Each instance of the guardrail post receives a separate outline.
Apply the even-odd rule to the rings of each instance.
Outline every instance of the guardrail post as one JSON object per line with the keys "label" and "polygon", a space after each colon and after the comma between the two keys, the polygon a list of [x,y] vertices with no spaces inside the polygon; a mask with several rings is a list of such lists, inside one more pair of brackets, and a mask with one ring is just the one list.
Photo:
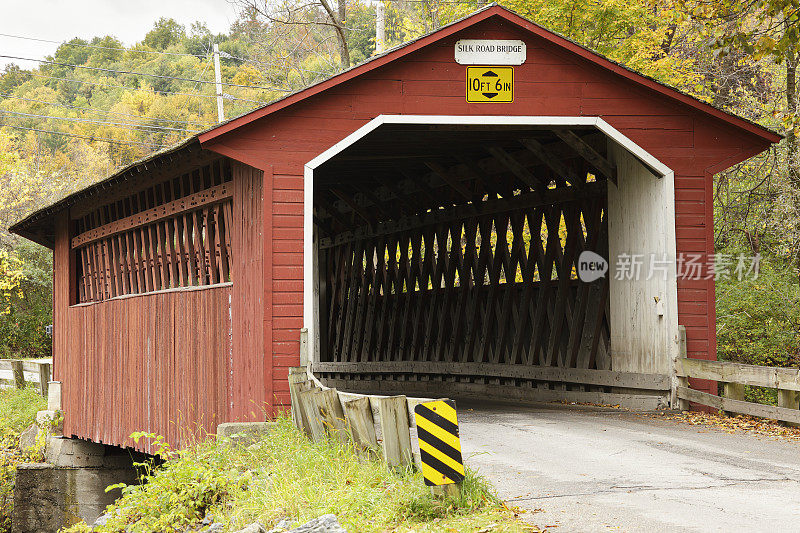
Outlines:
{"label": "guardrail post", "polygon": [[25,378],[23,368],[23,361],[13,360],[12,359],[11,364],[16,389],[21,389],[25,388]]}
{"label": "guardrail post", "polygon": [[[782,407],[792,409],[800,409],[800,391],[786,390],[782,390],[778,389],[778,407]],[[786,424],[799,427],[800,425],[786,422]]]}
{"label": "guardrail post", "polygon": [[[676,364],[680,365],[680,360],[687,358],[686,330],[684,325],[678,325],[679,337],[679,360]],[[683,411],[689,410],[690,406],[688,401],[677,397],[677,390],[673,390],[673,406],[674,406]],[[676,387],[684,387],[688,388],[688,378],[678,375],[676,378]],[[676,371],[681,369],[677,368]]]}
{"label": "guardrail post", "polygon": [[308,341],[308,328],[302,328],[300,332],[300,365],[304,367],[308,366],[311,360],[309,352]]}
{"label": "guardrail post", "polygon": [[45,398],[48,398],[48,393],[49,383],[51,379],[51,363],[39,363],[39,387],[41,395]]}
{"label": "guardrail post", "polygon": [[[723,391],[722,396],[729,399],[735,400],[744,401],[745,395],[745,385],[740,383],[724,382],[723,385]],[[733,416],[736,414],[732,412],[724,411],[727,416]]]}
{"label": "guardrail post", "polygon": [[406,396],[399,396],[383,397],[378,400],[379,410],[379,418],[382,435],[382,446],[384,458],[389,467],[397,467],[402,468],[413,464],[413,455],[411,451],[409,417],[407,410],[407,403]]}

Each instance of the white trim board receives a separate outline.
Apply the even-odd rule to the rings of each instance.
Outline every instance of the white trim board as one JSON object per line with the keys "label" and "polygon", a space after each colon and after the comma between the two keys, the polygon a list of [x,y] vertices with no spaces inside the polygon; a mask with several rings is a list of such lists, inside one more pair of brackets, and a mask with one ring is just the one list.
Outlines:
{"label": "white trim board", "polygon": [[310,161],[304,166],[313,170],[363,138],[384,124],[452,125],[543,126],[551,126],[568,127],[572,126],[595,127],[633,155],[660,177],[664,177],[671,172],[669,168],[615,128],[599,117],[524,116],[458,116],[436,115],[380,115],[332,146]]}
{"label": "white trim board", "polygon": [[659,178],[669,177],[673,175],[672,170],[600,117],[528,116],[465,116],[443,115],[379,115],[308,162],[304,167],[304,244],[303,248],[304,282],[303,315],[304,327],[308,328],[309,356],[311,361],[318,361],[319,347],[319,334],[317,330],[318,314],[317,244],[314,240],[313,219],[314,170],[383,125],[388,124],[522,126],[593,127],[604,133],[608,138],[630,153]]}

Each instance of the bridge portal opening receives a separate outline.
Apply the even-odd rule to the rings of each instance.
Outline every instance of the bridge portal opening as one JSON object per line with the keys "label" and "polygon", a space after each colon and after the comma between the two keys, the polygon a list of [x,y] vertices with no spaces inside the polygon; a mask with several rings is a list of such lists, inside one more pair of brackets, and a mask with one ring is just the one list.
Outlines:
{"label": "bridge portal opening", "polygon": [[599,119],[563,119],[491,117],[380,117],[309,163],[306,169],[306,192],[314,191],[306,205],[306,324],[309,329],[314,373],[323,380],[342,389],[439,396],[616,403],[652,408],[669,403],[670,371],[676,353],[677,307],[674,275],[654,276],[645,268],[620,275],[619,257],[637,257],[642,266],[656,257],[668,270],[675,255],[673,186],[670,171]]}

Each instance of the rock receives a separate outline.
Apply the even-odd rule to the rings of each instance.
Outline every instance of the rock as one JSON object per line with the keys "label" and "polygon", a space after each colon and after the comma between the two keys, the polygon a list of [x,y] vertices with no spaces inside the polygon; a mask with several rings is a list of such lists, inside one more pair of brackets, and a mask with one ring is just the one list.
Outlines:
{"label": "rock", "polygon": [[242,529],[233,533],[267,533],[263,525],[258,522],[255,522]]}
{"label": "rock", "polygon": [[244,446],[250,445],[266,437],[275,428],[276,422],[238,422],[236,423],[223,423],[218,425],[216,434],[217,438],[223,440],[227,439],[232,443]]}
{"label": "rock", "polygon": [[36,442],[39,430],[38,425],[34,423],[22,432],[20,436],[19,443],[19,448],[23,453],[27,452],[36,446]]}
{"label": "rock", "polygon": [[277,523],[273,528],[268,531],[268,533],[287,533],[291,528],[293,523],[292,519],[284,518]]}
{"label": "rock", "polygon": [[97,518],[93,524],[93,527],[106,526],[107,522],[111,517],[111,513],[105,513]]}
{"label": "rock", "polygon": [[311,520],[305,524],[291,530],[290,533],[347,533],[346,529],[343,528],[338,521],[335,515],[331,514],[327,514]]}
{"label": "rock", "polygon": [[223,530],[225,526],[223,524],[219,523],[214,523],[209,526],[209,531],[215,532],[217,531],[221,531]]}

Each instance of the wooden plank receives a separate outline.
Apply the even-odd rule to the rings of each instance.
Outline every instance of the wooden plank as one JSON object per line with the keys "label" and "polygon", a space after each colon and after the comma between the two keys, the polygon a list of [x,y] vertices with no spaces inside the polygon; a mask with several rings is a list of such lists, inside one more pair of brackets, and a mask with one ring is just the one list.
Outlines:
{"label": "wooden plank", "polygon": [[[232,250],[232,229],[235,223],[233,213],[232,201],[223,202],[223,209],[225,225],[224,238],[225,236],[225,258],[224,262],[226,270],[226,276],[225,280],[228,281],[231,279],[231,272],[233,261],[231,256]],[[272,229],[271,220],[269,220],[267,213],[261,213],[265,218],[265,224],[269,221],[270,233],[265,233],[264,238],[271,240],[271,234]]]}
{"label": "wooden plank", "polygon": [[523,165],[502,148],[498,147],[489,147],[488,151],[510,171],[514,175],[530,188],[535,196],[541,198],[541,193],[544,192],[545,187],[543,182],[535,176]]}
{"label": "wooden plank", "polygon": [[191,213],[185,213],[183,216],[183,237],[187,254],[186,259],[186,263],[188,274],[188,285],[194,285],[199,284],[199,275],[196,252],[194,248],[195,239],[194,234],[196,230],[194,224],[194,219]]}
{"label": "wooden plank", "polygon": [[312,438],[317,442],[326,435],[343,441],[349,438],[345,421],[345,416],[335,388],[322,390],[317,389],[299,394],[302,401],[307,401],[305,409],[312,431]]}
{"label": "wooden plank", "polygon": [[348,426],[354,441],[357,445],[363,449],[372,450],[378,450],[378,445],[373,417],[369,399],[364,397],[341,402]]}
{"label": "wooden plank", "polygon": [[725,411],[797,424],[800,423],[800,410],[753,403],[717,396],[685,387],[678,387],[677,392],[679,397],[688,401],[697,403]]}
{"label": "wooden plank", "polygon": [[687,358],[686,329],[684,325],[679,325],[679,340],[678,338],[679,349],[678,360],[676,361],[675,378],[675,385],[672,389],[672,394],[671,403],[679,409],[684,411],[689,409],[690,407],[689,403],[685,400],[681,399],[677,396],[677,388],[679,387],[688,388],[688,378],[684,376],[681,376],[682,371],[679,362]]}
{"label": "wooden plank", "polygon": [[[723,383],[723,389],[722,396],[728,399],[740,401],[744,401],[745,397],[745,385],[736,383]],[[727,412],[724,414],[730,415],[731,413]]]}
{"label": "wooden plank", "polygon": [[711,380],[787,390],[800,391],[800,369],[761,366],[719,361],[714,361],[685,358],[679,358],[677,362],[677,371],[679,376]]}
{"label": "wooden plank", "polygon": [[168,258],[169,267],[170,287],[175,287],[183,285],[180,280],[180,276],[176,246],[176,229],[177,219],[173,217],[164,221],[165,230],[166,234]]}
{"label": "wooden plank", "polygon": [[161,289],[166,289],[170,288],[170,257],[168,253],[166,245],[167,241],[167,235],[166,228],[162,220],[155,224],[156,233],[158,244],[158,262],[160,267],[161,285]]}
{"label": "wooden plank", "polygon": [[578,135],[570,130],[553,129],[553,132],[588,162],[595,167],[598,171],[615,184],[617,183],[617,178],[616,169],[610,161],[600,154]]}
{"label": "wooden plank", "polygon": [[75,248],[134,228],[163,220],[185,211],[192,210],[209,205],[219,203],[232,196],[232,188],[230,183],[223,184],[198,192],[171,202],[142,211],[136,214],[98,227],[75,236],[71,242],[71,247]]}
{"label": "wooden plank", "polygon": [[49,383],[51,379],[51,363],[42,363],[38,365],[39,367],[38,377],[40,394],[46,398],[48,397]]}
{"label": "wooden plank", "polygon": [[[456,381],[447,383],[447,391],[454,396],[479,400],[493,400],[512,401],[524,404],[533,404],[543,402],[565,402],[588,403],[604,405],[619,405],[626,408],[641,410],[655,410],[667,407],[668,397],[664,390],[659,393],[649,394],[611,393],[593,391],[563,390],[509,386],[487,383],[469,383]],[[387,378],[380,382],[381,391],[387,393],[400,393],[439,397],[442,391],[442,381],[401,381]],[[328,386],[333,386],[355,392],[362,391],[368,392],[375,390],[375,382],[327,378],[323,376],[321,380]]]}
{"label": "wooden plank", "polygon": [[530,193],[480,202],[476,204],[452,206],[390,221],[383,221],[375,226],[365,226],[346,231],[334,236],[320,239],[320,247],[324,249],[350,242],[379,235],[386,235],[415,229],[430,225],[469,219],[474,216],[480,216],[568,202],[579,202],[585,199],[602,198],[606,196],[606,184],[602,182],[588,183],[579,190],[575,188],[566,188],[548,189],[541,195]]}
{"label": "wooden plank", "polygon": [[778,406],[790,409],[800,409],[800,392],[796,391],[784,390],[778,390]]}
{"label": "wooden plank", "polygon": [[450,175],[449,170],[439,163],[431,161],[426,161],[425,165],[429,168],[443,181],[466,200],[469,201],[473,200],[474,194],[463,185],[459,183],[457,179]]}
{"label": "wooden plank", "polygon": [[535,155],[538,159],[544,163],[558,176],[568,180],[570,184],[579,188],[585,185],[585,179],[576,178],[574,172],[569,169],[559,158],[555,157],[546,151],[542,145],[537,140],[529,138],[519,139],[519,142]]}
{"label": "wooden plank", "polygon": [[598,385],[663,391],[670,389],[670,379],[669,375],[631,373],[603,370],[532,366],[515,364],[466,363],[450,362],[384,361],[386,362],[314,362],[311,369],[316,373],[323,372],[362,374],[430,374],[497,377]]}
{"label": "wooden plank", "polygon": [[193,219],[194,233],[194,251],[196,256],[196,260],[198,276],[198,284],[203,285],[208,284],[210,277],[208,271],[208,264],[206,260],[206,248],[204,242],[204,236],[205,218],[202,210],[198,210],[188,214]]}
{"label": "wooden plank", "polygon": [[211,273],[211,283],[215,284],[219,282],[219,266],[217,261],[218,257],[216,252],[217,246],[216,241],[217,241],[215,228],[216,222],[214,219],[214,211],[212,206],[203,210],[204,215],[206,250],[206,258],[208,267]]}
{"label": "wooden plank", "polygon": [[183,216],[174,217],[173,221],[175,238],[177,245],[177,257],[176,259],[178,271],[178,279],[181,286],[189,285],[188,266],[188,261],[187,252],[185,248],[186,239],[184,233],[186,230]]}
{"label": "wooden plank", "polygon": [[25,388],[25,378],[23,370],[23,365],[22,361],[11,361],[11,365],[15,383],[16,389],[21,389]]}
{"label": "wooden plank", "polygon": [[311,427],[305,411],[300,404],[299,395],[302,392],[308,391],[314,388],[313,383],[307,378],[304,367],[302,373],[292,373],[290,368],[290,373],[288,377],[289,385],[292,418],[294,423],[297,428],[303,431],[310,436],[311,434]]}
{"label": "wooden plank", "polygon": [[161,256],[159,248],[159,242],[156,225],[145,226],[145,232],[147,232],[149,237],[149,263],[151,267],[151,271],[153,278],[153,290],[157,291],[165,288],[163,284],[161,266]]}
{"label": "wooden plank", "polygon": [[389,467],[402,468],[411,465],[413,461],[410,439],[410,429],[408,421],[407,401],[405,396],[395,396],[378,399],[379,416],[382,439],[381,444],[385,461]]}

